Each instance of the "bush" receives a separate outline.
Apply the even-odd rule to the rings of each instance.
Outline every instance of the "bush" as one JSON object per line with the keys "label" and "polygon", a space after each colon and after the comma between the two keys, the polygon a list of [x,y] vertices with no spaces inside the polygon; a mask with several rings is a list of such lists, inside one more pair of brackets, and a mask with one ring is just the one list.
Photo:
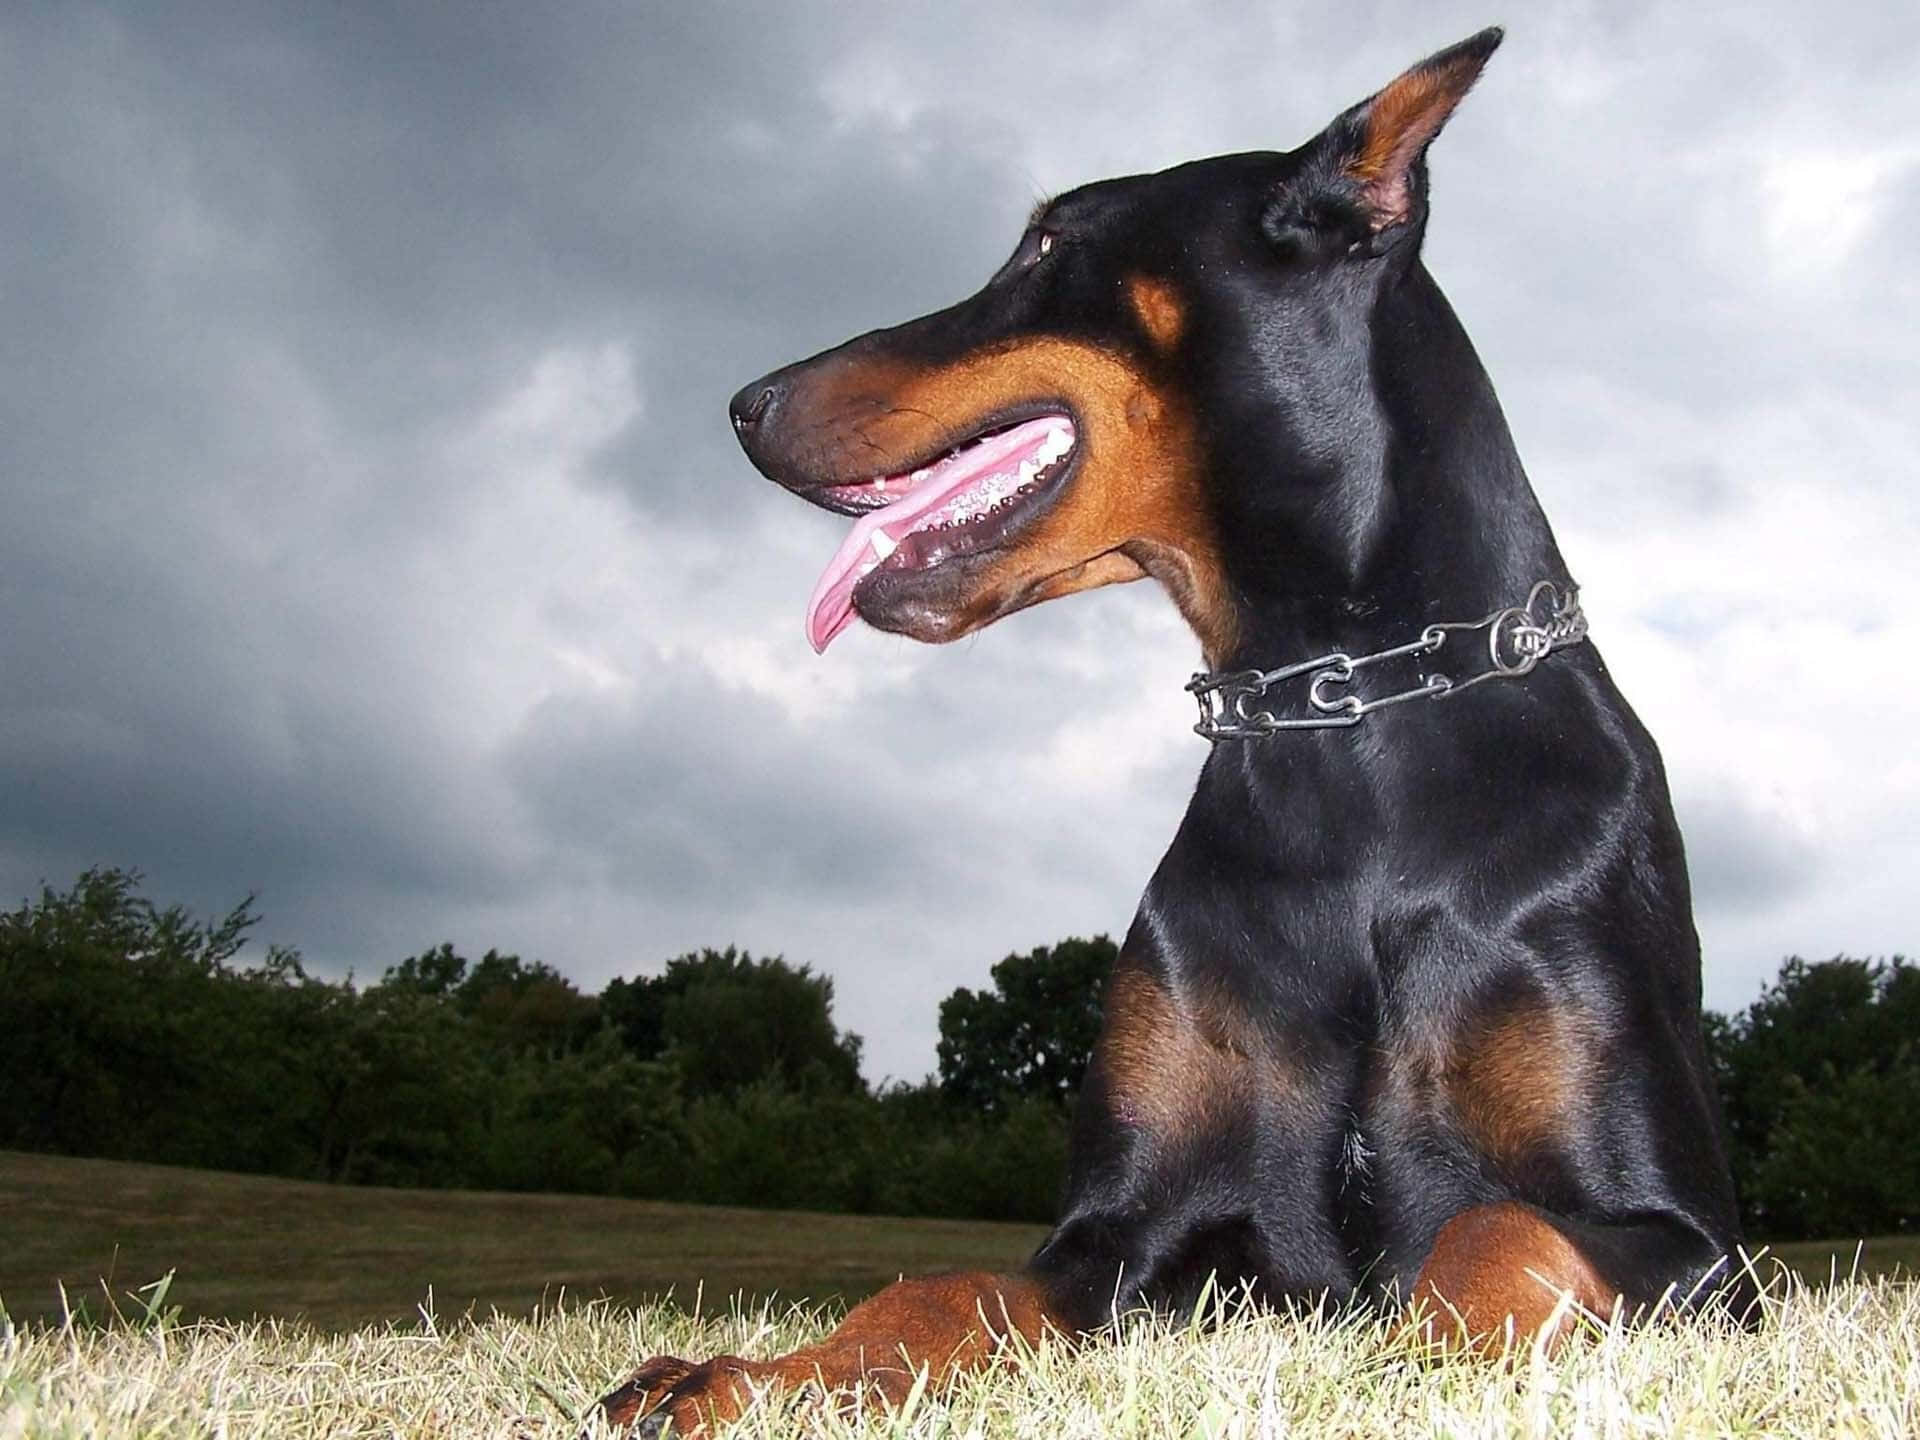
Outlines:
{"label": "bush", "polygon": [[[1114,959],[1112,942],[1072,940],[1000,962],[991,992],[956,991],[941,1008],[941,1080],[870,1093],[858,1075],[859,1040],[833,1024],[831,979],[785,961],[711,949],[670,960],[662,974],[583,995],[550,966],[491,951],[471,966],[449,943],[405,959],[367,989],[307,976],[296,951],[274,948],[253,968],[236,963],[255,918],[250,899],[208,924],[142,897],[138,872],[97,869],[0,917],[0,984],[9,1023],[0,1054],[0,1146],[368,1183],[610,1193],[747,1206],[1049,1221],[1066,1163],[1068,1105],[1097,1032],[1099,981]],[[1745,1012],[1704,1018],[1748,1232],[1759,1240],[1920,1230],[1920,971],[1903,961],[1794,959]]]}
{"label": "bush", "polygon": [[1792,956],[1753,1005],[1733,1017],[1707,1016],[1708,1046],[1724,1106],[1734,1169],[1748,1234],[1759,1239],[1795,1239],[1908,1231],[1920,1224],[1920,1049],[1920,970],[1898,957],[1886,963],[1841,956],[1814,964]]}

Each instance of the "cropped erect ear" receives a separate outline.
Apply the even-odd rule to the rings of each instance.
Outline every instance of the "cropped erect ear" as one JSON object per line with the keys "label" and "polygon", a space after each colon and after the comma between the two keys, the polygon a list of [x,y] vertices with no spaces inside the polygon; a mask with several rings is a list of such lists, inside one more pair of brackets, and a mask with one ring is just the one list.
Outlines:
{"label": "cropped erect ear", "polygon": [[1373,96],[1342,115],[1322,138],[1337,147],[1337,162],[1344,178],[1357,183],[1360,208],[1375,235],[1413,219],[1421,197],[1421,168],[1426,150],[1473,84],[1505,33],[1493,26],[1416,64]]}

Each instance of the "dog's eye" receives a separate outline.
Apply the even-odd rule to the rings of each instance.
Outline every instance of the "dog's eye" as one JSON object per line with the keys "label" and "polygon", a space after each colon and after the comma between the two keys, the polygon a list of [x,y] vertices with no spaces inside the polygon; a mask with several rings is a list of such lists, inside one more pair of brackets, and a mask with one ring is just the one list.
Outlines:
{"label": "dog's eye", "polygon": [[1016,248],[1004,263],[996,278],[1011,281],[1029,272],[1052,252],[1058,237],[1055,232],[1034,226],[1024,232]]}

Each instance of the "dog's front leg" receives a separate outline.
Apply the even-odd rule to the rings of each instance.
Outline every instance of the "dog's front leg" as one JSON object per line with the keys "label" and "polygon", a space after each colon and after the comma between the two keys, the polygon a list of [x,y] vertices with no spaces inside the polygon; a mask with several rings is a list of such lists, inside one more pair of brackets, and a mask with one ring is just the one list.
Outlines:
{"label": "dog's front leg", "polygon": [[695,1365],[671,1356],[648,1360],[600,1402],[603,1415],[615,1429],[646,1438],[667,1433],[677,1437],[698,1435],[741,1414],[763,1389],[814,1387],[824,1393],[876,1393],[896,1405],[904,1401],[923,1369],[936,1387],[964,1371],[979,1368],[1003,1353],[1014,1335],[1035,1344],[1056,1316],[1037,1282],[1028,1276],[964,1273],[902,1280],[853,1308],[839,1327],[819,1343],[764,1362],[723,1355]]}

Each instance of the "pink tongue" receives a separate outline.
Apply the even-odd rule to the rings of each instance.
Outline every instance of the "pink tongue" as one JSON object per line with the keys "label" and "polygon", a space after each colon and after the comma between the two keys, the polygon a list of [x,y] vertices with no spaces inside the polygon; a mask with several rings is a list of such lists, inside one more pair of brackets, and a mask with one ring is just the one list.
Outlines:
{"label": "pink tongue", "polygon": [[[1010,492],[1022,462],[1037,458],[1055,432],[1062,432],[1070,446],[1074,427],[1064,416],[1054,415],[1028,421],[969,446],[956,455],[914,474],[915,486],[898,501],[860,516],[815,585],[807,608],[807,636],[816,652],[823,652],[836,636],[854,621],[852,591],[882,560],[870,541],[877,531],[893,542],[937,519],[937,512],[968,490],[1003,475]],[[1052,448],[1064,454],[1057,440]]]}

